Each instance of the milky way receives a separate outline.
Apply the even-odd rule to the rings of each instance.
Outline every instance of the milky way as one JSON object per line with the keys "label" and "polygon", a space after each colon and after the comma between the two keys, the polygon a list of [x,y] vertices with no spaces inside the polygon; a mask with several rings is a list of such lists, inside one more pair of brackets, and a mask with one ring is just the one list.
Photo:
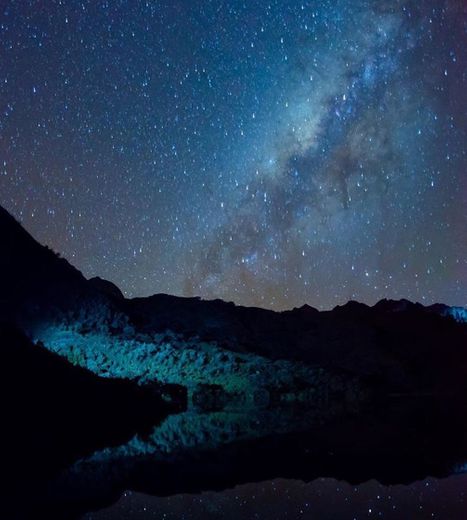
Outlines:
{"label": "milky way", "polygon": [[129,297],[160,292],[233,300],[237,303],[282,309],[307,303],[325,309],[354,298],[370,304],[383,297],[467,305],[467,198],[466,119],[467,109],[465,12],[462,0],[392,1],[244,1],[86,2],[3,2],[0,14],[0,203],[12,212],[36,238],[59,251],[88,276],[99,275],[117,283]]}

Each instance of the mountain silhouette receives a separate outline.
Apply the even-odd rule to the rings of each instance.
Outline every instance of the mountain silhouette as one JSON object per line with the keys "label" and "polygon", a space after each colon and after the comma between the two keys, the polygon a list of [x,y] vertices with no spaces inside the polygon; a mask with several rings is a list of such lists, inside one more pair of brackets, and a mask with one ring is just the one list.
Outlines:
{"label": "mountain silhouette", "polygon": [[[145,298],[126,299],[114,284],[100,278],[88,280],[73,266],[48,248],[38,244],[8,212],[0,208],[0,237],[5,253],[0,257],[1,311],[4,320],[17,324],[33,339],[42,339],[48,349],[47,335],[35,334],[48,323],[66,323],[65,329],[78,327],[79,337],[85,345],[85,336],[98,330],[112,342],[117,336],[130,340],[139,336],[152,340],[157,350],[158,342],[155,338],[169,334],[170,342],[182,350],[188,343],[195,352],[199,344],[208,344],[220,357],[224,351],[229,355],[257,356],[273,362],[284,360],[355,375],[385,392],[460,392],[464,389],[467,370],[467,327],[464,309],[438,304],[427,307],[405,300],[382,300],[372,307],[352,301],[328,311],[319,311],[307,305],[283,312],[240,306],[220,300],[204,301],[198,298],[186,298],[160,294]],[[87,366],[99,373],[98,357]],[[86,356],[92,357],[92,347],[85,346]],[[63,334],[59,346],[52,350],[63,348]],[[70,355],[66,348],[62,353]]]}
{"label": "mountain silhouette", "polygon": [[[9,479],[2,511],[10,518],[30,518],[29,512],[44,509],[49,517],[63,518],[116,500],[123,489],[138,489],[155,494],[213,489],[280,475],[308,480],[326,474],[356,482],[370,478],[393,482],[422,478],[428,473],[446,475],[465,452],[463,414],[467,389],[467,326],[465,309],[439,304],[425,306],[405,300],[382,300],[372,307],[352,300],[327,312],[306,305],[284,312],[235,305],[229,302],[157,294],[146,298],[126,298],[115,284],[101,278],[86,279],[76,268],[49,248],[38,243],[9,213],[0,207],[0,332],[2,419],[1,445],[8,447],[2,464]],[[429,402],[418,403],[419,396],[433,398],[442,412],[435,426],[428,419]],[[419,429],[432,450],[442,445],[431,463],[426,462]],[[26,489],[31,501],[18,512],[17,505]],[[342,424],[348,424],[355,438],[342,435]],[[206,452],[210,463],[205,467],[201,454]],[[444,426],[452,423],[456,438]],[[396,439],[386,457],[389,439]],[[411,452],[414,460],[401,464]]]}

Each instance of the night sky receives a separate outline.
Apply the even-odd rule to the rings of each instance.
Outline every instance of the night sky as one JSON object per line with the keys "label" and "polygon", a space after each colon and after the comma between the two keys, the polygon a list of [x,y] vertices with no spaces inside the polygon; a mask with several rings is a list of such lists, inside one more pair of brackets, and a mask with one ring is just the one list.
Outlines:
{"label": "night sky", "polygon": [[227,299],[238,303],[283,309],[307,303],[324,309],[354,298],[371,304],[383,297],[412,299],[425,303],[467,304],[467,126],[465,2],[461,0],[328,0],[315,1],[271,0],[62,1],[2,0],[0,7],[0,203],[15,215],[36,238],[62,254],[87,276],[99,275],[117,283],[128,297],[159,292]]}

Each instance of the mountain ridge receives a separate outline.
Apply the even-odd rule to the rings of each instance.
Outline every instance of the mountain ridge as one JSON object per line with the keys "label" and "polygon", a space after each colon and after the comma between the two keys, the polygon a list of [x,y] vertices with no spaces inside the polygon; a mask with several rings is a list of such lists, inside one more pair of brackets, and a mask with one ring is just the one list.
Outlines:
{"label": "mountain ridge", "polygon": [[[102,375],[116,377],[138,377],[146,383],[153,377],[166,378],[165,383],[194,385],[214,383],[232,392],[232,381],[242,381],[243,393],[253,379],[272,391],[270,385],[283,385],[272,375],[281,363],[288,367],[287,384],[292,384],[294,372],[302,373],[301,365],[371,380],[388,391],[440,391],[448,386],[452,391],[467,371],[467,356],[461,347],[467,344],[467,327],[465,323],[465,309],[436,304],[427,307],[404,299],[396,300],[382,299],[372,307],[352,300],[329,311],[320,311],[308,305],[280,312],[256,307],[245,307],[218,299],[213,300],[158,294],[143,298],[126,298],[115,284],[97,277],[88,280],[68,262],[34,240],[10,214],[2,209],[0,213],[0,235],[8,247],[0,262],[3,290],[0,299],[0,311],[23,329],[35,341],[40,341],[48,348]],[[163,354],[167,368],[165,373],[154,362]],[[312,380],[315,376],[305,371],[303,378]],[[155,372],[147,372],[150,365]]]}
{"label": "mountain ridge", "polygon": [[[29,246],[21,249],[34,253],[41,250],[45,259],[57,266],[61,265],[63,270],[68,269],[79,281],[86,281],[88,286],[96,289],[100,292],[111,295],[115,298],[133,302],[157,298],[176,299],[187,301],[216,302],[239,308],[252,309],[281,314],[302,311],[325,313],[348,307],[382,308],[384,306],[390,310],[417,305],[435,311],[443,311],[447,309],[462,309],[466,311],[465,307],[448,305],[443,303],[437,303],[426,305],[403,298],[397,299],[383,298],[372,305],[352,299],[344,303],[335,305],[333,308],[321,310],[307,303],[289,309],[277,310],[262,307],[241,305],[230,301],[217,298],[211,299],[204,299],[199,296],[178,296],[165,293],[156,293],[146,296],[125,297],[117,284],[99,276],[87,278],[69,261],[47,246],[39,243],[24,227],[16,218],[0,205],[0,234],[7,250],[16,248],[14,244],[21,240]],[[4,267],[2,260],[0,258],[0,267]],[[15,256],[16,262],[21,258]]]}

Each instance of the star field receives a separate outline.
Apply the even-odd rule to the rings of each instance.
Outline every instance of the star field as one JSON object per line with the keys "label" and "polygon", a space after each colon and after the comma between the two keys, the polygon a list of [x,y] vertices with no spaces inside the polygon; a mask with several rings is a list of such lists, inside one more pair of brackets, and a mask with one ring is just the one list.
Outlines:
{"label": "star field", "polygon": [[236,0],[212,1],[40,1],[2,2],[0,9],[0,203],[15,215],[37,239],[61,253],[87,276],[99,275],[115,282],[129,297],[161,292],[225,299],[244,304],[283,309],[307,303],[325,309],[353,298],[370,304],[384,297],[467,305],[466,49],[465,8],[463,0],[291,1],[248,2]]}

